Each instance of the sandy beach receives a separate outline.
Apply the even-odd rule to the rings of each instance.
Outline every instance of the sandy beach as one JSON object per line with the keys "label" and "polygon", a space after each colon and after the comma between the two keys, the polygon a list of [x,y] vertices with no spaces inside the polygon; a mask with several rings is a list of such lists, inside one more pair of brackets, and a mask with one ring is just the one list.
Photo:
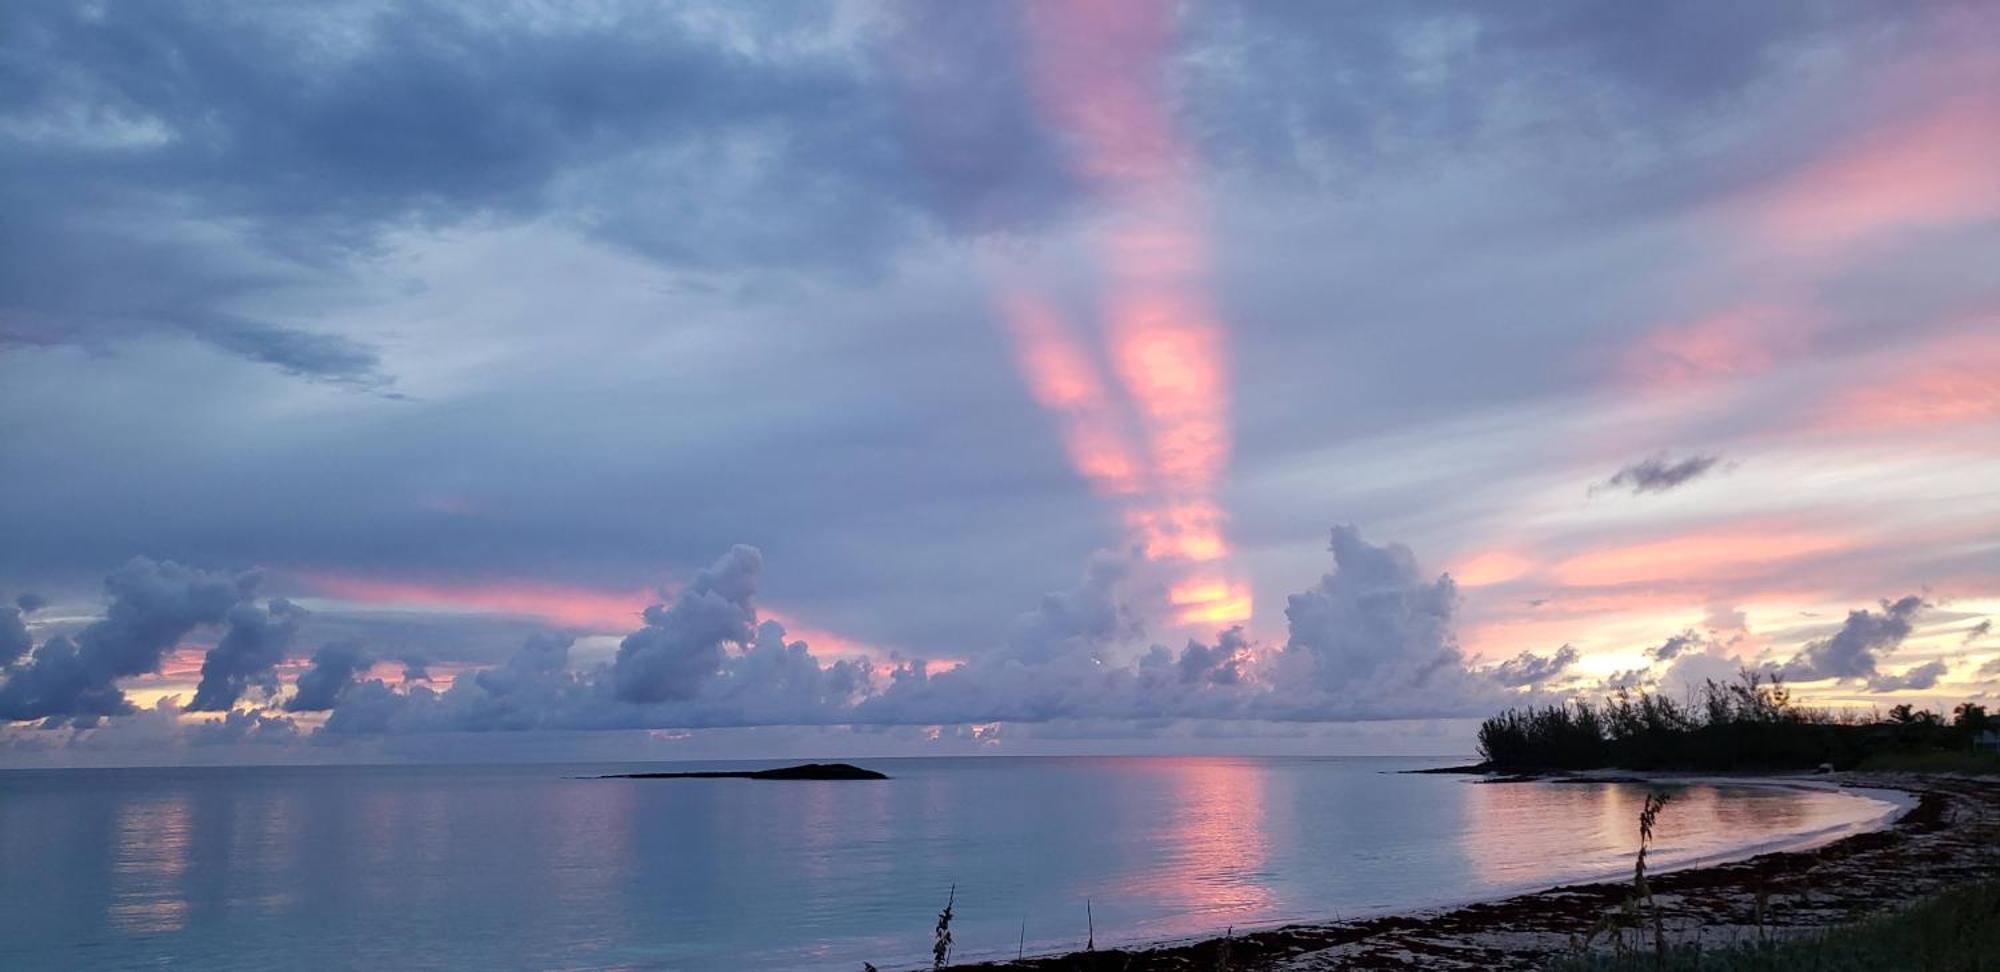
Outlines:
{"label": "sandy beach", "polygon": [[[1740,860],[1655,874],[1649,881],[1670,942],[1717,946],[1769,936],[1796,935],[1847,923],[1991,875],[2000,863],[2000,780],[1851,773],[1811,777],[1814,783],[1901,792],[1911,803],[1886,826],[1806,849],[1766,853]],[[1231,970],[1538,969],[1593,935],[1599,947],[1609,947],[1603,920],[1625,903],[1632,885],[1626,880],[1562,886],[1493,901],[1393,916],[1295,925],[1200,941],[1040,957],[974,966],[981,968],[1033,970]],[[1760,778],[1790,785],[1804,778]]]}

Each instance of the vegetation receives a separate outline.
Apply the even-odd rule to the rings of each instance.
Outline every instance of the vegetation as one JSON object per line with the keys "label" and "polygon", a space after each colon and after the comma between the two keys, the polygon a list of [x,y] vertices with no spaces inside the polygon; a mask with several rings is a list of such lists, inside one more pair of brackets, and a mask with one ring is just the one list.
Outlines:
{"label": "vegetation", "polygon": [[1961,703],[1949,721],[1939,714],[1899,704],[1885,717],[1835,712],[1795,704],[1783,682],[1746,669],[1734,683],[1708,681],[1696,699],[1683,703],[1658,694],[1621,692],[1602,704],[1579,702],[1546,707],[1509,710],[1482,723],[1478,744],[1488,764],[1501,769],[1584,769],[1606,767],[1697,770],[1855,768],[1874,762],[1888,769],[1896,760],[1943,760],[1960,769],[1994,766],[1994,761],[1974,752],[1974,739],[2000,725],[1981,705]]}
{"label": "vegetation", "polygon": [[934,960],[934,968],[941,969],[946,968],[953,945],[953,938],[949,928],[954,915],[955,895],[955,883],[949,894],[947,904],[939,914],[935,932],[933,948]]}
{"label": "vegetation", "polygon": [[1904,910],[1803,937],[1702,946],[1684,944],[1661,953],[1629,952],[1571,957],[1553,967],[1564,972],[1616,972],[1663,969],[1720,972],[1773,972],[1808,969],[1824,972],[1857,972],[1890,969],[1954,972],[1961,970],[2000,970],[2000,881],[1954,889]]}

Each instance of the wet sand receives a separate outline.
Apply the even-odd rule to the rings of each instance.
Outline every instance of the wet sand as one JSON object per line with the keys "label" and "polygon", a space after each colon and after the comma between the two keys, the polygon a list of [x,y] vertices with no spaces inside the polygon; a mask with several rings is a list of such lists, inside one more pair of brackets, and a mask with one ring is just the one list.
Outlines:
{"label": "wet sand", "polygon": [[[1846,923],[1964,884],[1992,877],[2000,866],[2000,780],[1872,774],[1841,774],[1813,780],[1908,793],[1916,802],[1889,826],[1804,850],[1768,853],[1735,862],[1650,875],[1649,882],[1670,942],[1715,946],[1767,936],[1795,935]],[[1590,938],[1598,948],[1611,946],[1605,919],[1619,911],[1632,892],[1628,881],[1572,885],[1462,907],[1321,924],[1297,924],[1222,938],[980,964],[973,968],[1031,970],[1113,970],[1143,972],[1235,970],[1538,969]]]}

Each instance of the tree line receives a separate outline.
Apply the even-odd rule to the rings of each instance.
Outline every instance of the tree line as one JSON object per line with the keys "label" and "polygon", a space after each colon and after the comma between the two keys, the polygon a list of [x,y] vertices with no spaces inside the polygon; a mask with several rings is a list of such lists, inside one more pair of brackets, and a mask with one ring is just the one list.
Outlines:
{"label": "tree line", "polygon": [[1800,706],[1780,680],[1746,668],[1734,682],[1707,681],[1686,704],[1661,695],[1623,690],[1600,704],[1586,701],[1508,710],[1482,723],[1477,741],[1486,764],[1496,769],[1585,769],[1605,767],[1681,770],[1810,769],[1825,765],[1847,770],[1888,754],[1971,753],[1980,734],[2000,727],[1981,705],[1961,703],[1949,717],[1899,704],[1885,715]]}

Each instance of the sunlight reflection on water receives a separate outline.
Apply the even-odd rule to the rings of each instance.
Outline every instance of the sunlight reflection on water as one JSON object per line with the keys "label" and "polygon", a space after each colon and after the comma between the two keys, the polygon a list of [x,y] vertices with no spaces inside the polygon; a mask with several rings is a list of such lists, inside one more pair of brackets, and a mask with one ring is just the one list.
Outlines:
{"label": "sunlight reflection on water", "polygon": [[[959,956],[1011,956],[1024,931],[1029,950],[1080,948],[1093,920],[1099,945],[1422,906],[1627,870],[1643,788],[1631,785],[1473,784],[1460,777],[1399,774],[1411,761],[1205,758],[885,760],[887,783],[788,783],[572,779],[637,766],[420,767],[0,772],[0,967],[108,968],[163,964],[262,969],[273,954],[309,967],[819,968],[870,961],[887,968],[923,961],[935,913],[956,886]],[[1884,806],[1841,793],[1700,785],[1680,786],[1661,823],[1656,860],[1662,865],[1878,815]]]}

